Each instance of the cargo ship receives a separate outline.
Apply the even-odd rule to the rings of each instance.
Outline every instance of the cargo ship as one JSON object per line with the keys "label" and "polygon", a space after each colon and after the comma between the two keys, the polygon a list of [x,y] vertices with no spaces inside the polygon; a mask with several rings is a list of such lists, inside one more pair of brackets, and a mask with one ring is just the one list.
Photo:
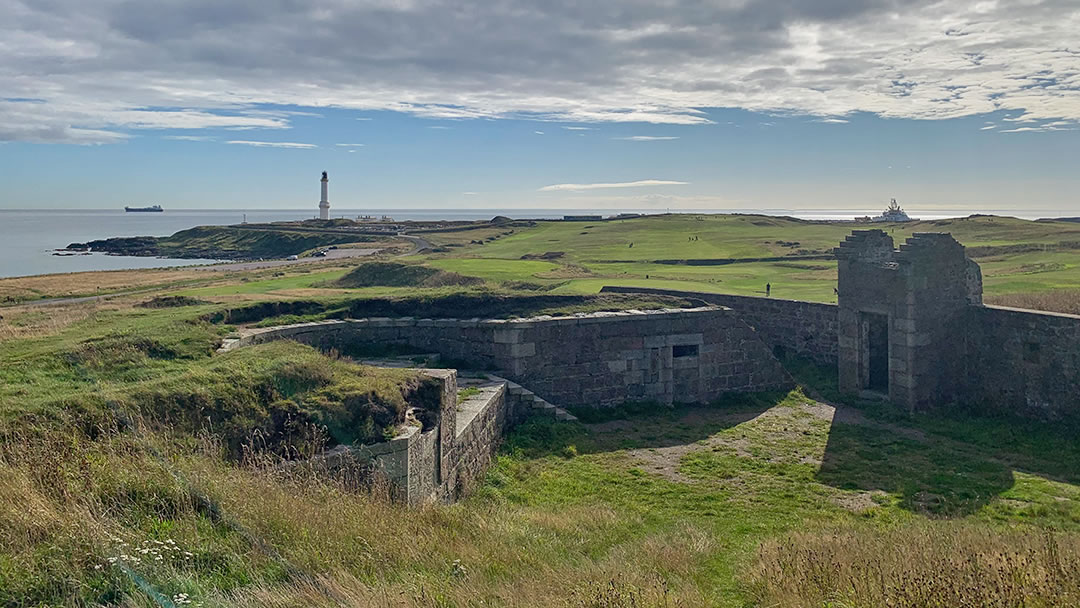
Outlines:
{"label": "cargo ship", "polygon": [[148,207],[133,207],[125,206],[125,212],[163,212],[163,208],[159,205],[153,205]]}

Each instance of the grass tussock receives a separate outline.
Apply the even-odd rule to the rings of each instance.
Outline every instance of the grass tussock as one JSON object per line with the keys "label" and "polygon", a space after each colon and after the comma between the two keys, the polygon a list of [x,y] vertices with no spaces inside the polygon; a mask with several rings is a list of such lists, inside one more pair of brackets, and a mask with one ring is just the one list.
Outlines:
{"label": "grass tussock", "polygon": [[827,605],[854,608],[892,606],[911,608],[986,608],[1064,606],[1080,605],[1080,535],[1067,533],[997,530],[954,523],[927,523],[884,530],[850,529],[827,533],[798,533],[762,544],[751,576],[758,601],[764,605],[789,608],[816,608]]}
{"label": "grass tussock", "polygon": [[331,284],[332,287],[346,288],[379,287],[438,287],[479,285],[484,283],[483,279],[472,277],[415,264],[406,264],[390,262],[371,262],[359,266]]}
{"label": "grass tussock", "polygon": [[86,320],[102,309],[118,309],[117,304],[97,302],[84,302],[74,304],[51,306],[46,308],[36,307],[20,307],[6,308],[0,311],[0,342],[19,339],[38,338],[54,335],[76,323]]}
{"label": "grass tussock", "polygon": [[987,304],[991,304],[1010,307],[1080,315],[1080,289],[1059,289],[1050,291],[1003,294],[997,295],[988,295],[984,298]]}
{"label": "grass tussock", "polygon": [[304,300],[259,302],[205,314],[205,319],[216,324],[279,324],[335,318],[399,317],[406,316],[422,318],[508,318],[547,315],[557,316],[574,314],[635,309],[682,308],[704,305],[703,301],[669,296],[628,294],[572,295],[541,293],[510,293],[495,291],[476,290],[472,291],[443,291],[431,294],[394,297],[378,297],[336,300]]}
{"label": "grass tussock", "polygon": [[171,295],[157,296],[139,304],[139,307],[152,309],[181,307],[205,304],[208,302],[187,296]]}

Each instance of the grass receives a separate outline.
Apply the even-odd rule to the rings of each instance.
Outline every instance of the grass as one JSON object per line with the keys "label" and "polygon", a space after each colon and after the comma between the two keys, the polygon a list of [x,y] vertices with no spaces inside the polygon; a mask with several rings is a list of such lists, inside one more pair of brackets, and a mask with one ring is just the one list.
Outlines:
{"label": "grass", "polygon": [[990,304],[1019,308],[1040,310],[1071,314],[1080,315],[1080,289],[1058,289],[1053,291],[1012,293],[999,295],[992,295],[985,298],[985,303]]}
{"label": "grass", "polygon": [[[849,546],[875,547],[887,533],[918,535],[928,521],[957,532],[920,548],[930,560],[979,553],[988,542],[1025,550],[1053,528],[1060,547],[1073,546],[1080,526],[1080,452],[1067,431],[1010,421],[912,418],[867,407],[836,416],[832,407],[796,393],[737,396],[708,407],[665,408],[645,403],[573,425],[535,419],[512,432],[485,482],[464,503],[403,513],[378,495],[356,489],[346,471],[331,475],[281,469],[274,455],[237,462],[235,438],[272,435],[261,421],[276,408],[314,408],[342,422],[309,418],[344,443],[362,425],[335,408],[363,390],[352,388],[354,368],[292,343],[274,343],[213,358],[209,353],[225,328],[200,320],[220,306],[198,304],[172,308],[101,311],[49,337],[8,341],[3,353],[5,440],[0,465],[0,604],[143,603],[136,579],[169,597],[184,593],[200,605],[577,606],[742,606],[759,600],[796,607],[802,588],[765,589],[756,573],[770,559],[772,543],[789,543],[824,552],[831,530],[856,536]],[[800,378],[831,395],[825,371],[806,365],[794,367]],[[137,425],[108,425],[108,399],[133,414]],[[88,402],[101,404],[95,425],[88,423]],[[837,552],[826,557],[847,564],[853,557]],[[50,417],[81,424],[49,425]],[[882,557],[898,578],[905,572]]]}
{"label": "grass", "polygon": [[417,264],[405,264],[389,262],[372,262],[360,265],[332,283],[333,287],[348,288],[375,287],[442,287],[456,285],[470,285],[483,284],[483,279],[440,270]]}
{"label": "grass", "polygon": [[1074,536],[1050,532],[1039,534],[995,531],[976,526],[931,522],[889,530],[836,530],[829,532],[795,533],[764,544],[753,570],[756,599],[766,605],[813,608],[833,605],[859,607],[898,606],[925,608],[1040,606],[1063,606],[1080,604],[1080,541]]}
{"label": "grass", "polygon": [[[829,253],[852,229],[885,228],[898,244],[914,232],[950,232],[980,258],[988,299],[1010,295],[1064,289],[1080,289],[1080,230],[1075,223],[1039,222],[988,216],[877,226],[808,221],[761,216],[681,214],[601,222],[539,222],[532,228],[520,227],[482,245],[468,244],[425,258],[429,266],[509,284],[524,282],[563,293],[595,293],[605,285],[650,287],[761,296],[767,283],[777,297],[823,302],[835,302],[836,264],[834,260],[799,260],[797,256]],[[733,260],[737,263],[718,265],[656,264],[657,260]],[[759,261],[762,257],[795,256],[791,261]],[[521,259],[549,253],[562,254],[549,260]],[[460,240],[469,233],[457,233]]]}
{"label": "grass", "polygon": [[[936,605],[927,596],[965,605],[948,593],[963,592],[975,606],[1006,599],[1016,606],[1074,605],[1080,525],[1080,453],[1075,428],[1006,419],[908,415],[879,403],[842,400],[832,371],[794,360],[787,365],[811,393],[741,395],[707,406],[669,408],[643,403],[582,417],[583,424],[533,420],[510,432],[493,468],[468,500],[409,511],[386,501],[382,489],[357,487],[358,471],[282,466],[299,451],[379,435],[397,415],[414,378],[401,371],[376,372],[285,341],[214,356],[216,345],[238,325],[345,316],[512,316],[690,304],[670,300],[574,294],[621,281],[655,286],[753,293],[765,277],[777,296],[828,300],[833,264],[827,260],[686,267],[652,263],[653,250],[681,258],[710,238],[714,252],[770,252],[781,239],[812,249],[832,238],[835,227],[786,221],[758,227],[751,219],[681,217],[629,221],[639,259],[622,262],[617,222],[539,225],[538,234],[518,225],[483,237],[425,259],[429,267],[500,281],[532,282],[552,291],[525,293],[502,289],[364,287],[342,292],[321,287],[350,269],[219,277],[181,291],[183,306],[139,307],[162,293],[46,309],[4,308],[0,334],[0,606],[148,605],[149,592],[203,606],[791,606]],[[1071,281],[1069,250],[995,254],[986,259],[988,299],[1047,280],[1055,289]],[[940,226],[988,247],[1068,240],[1076,226],[975,218]],[[674,238],[689,225],[702,225],[702,238],[684,244]],[[520,260],[521,254],[566,251],[553,261]],[[662,228],[655,237],[632,222],[655,222]],[[593,236],[592,251],[572,249]],[[245,445],[268,446],[253,457]],[[286,301],[281,292],[307,294]]]}
{"label": "grass", "polygon": [[205,272],[182,268],[178,269],[155,269],[89,272],[43,275],[27,277],[0,278],[0,303],[12,304],[46,298],[90,296],[147,288],[175,288],[209,278]]}

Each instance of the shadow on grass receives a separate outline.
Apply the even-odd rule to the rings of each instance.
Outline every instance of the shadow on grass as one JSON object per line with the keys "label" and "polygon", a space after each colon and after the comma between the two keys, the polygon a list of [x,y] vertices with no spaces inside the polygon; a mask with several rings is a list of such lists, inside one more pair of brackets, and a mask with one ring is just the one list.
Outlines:
{"label": "shadow on grass", "polygon": [[593,409],[577,408],[573,410],[583,424],[553,424],[543,419],[531,419],[516,428],[507,438],[504,448],[525,458],[540,458],[552,455],[567,455],[569,450],[581,454],[612,452],[627,449],[668,447],[691,444],[753,419],[785,399],[786,393],[752,393],[732,395],[707,405],[694,405],[684,404],[672,406],[647,402],[628,403],[616,408]]}
{"label": "shadow on grass", "polygon": [[[796,430],[797,420],[793,418],[791,432],[784,421],[773,427],[778,434],[756,439],[753,430],[741,436],[747,454],[732,463],[733,471],[755,471],[784,476],[799,473],[774,459],[801,448],[806,456],[816,451],[811,444],[821,441],[820,463],[807,480],[847,491],[882,491],[895,497],[899,508],[936,517],[962,517],[978,511],[1003,494],[1024,501],[1031,486],[1017,486],[1017,471],[1045,479],[1080,485],[1080,445],[1073,430],[1031,421],[973,416],[955,412],[909,415],[885,403],[845,400],[836,392],[832,371],[799,361],[789,362],[789,368],[816,398],[837,407],[826,436],[816,440]],[[584,424],[562,424],[539,420],[528,421],[509,434],[503,449],[521,458],[568,457],[636,449],[687,446],[696,451],[693,444],[754,419],[778,405],[799,405],[803,401],[799,393],[734,395],[709,406],[666,407],[658,404],[637,403],[607,410],[574,410]],[[1053,503],[1053,497],[1033,496],[1033,502]],[[793,416],[808,416],[811,409]]]}
{"label": "shadow on grass", "polygon": [[820,482],[845,490],[879,490],[900,496],[900,507],[916,512],[945,517],[961,517],[975,512],[1015,485],[1014,471],[1022,471],[1046,478],[1073,484],[1080,483],[1080,443],[1072,425],[1055,426],[1041,422],[1003,417],[975,416],[965,411],[947,410],[931,413],[910,414],[884,402],[869,402],[845,397],[837,389],[834,371],[803,360],[789,360],[784,363],[800,383],[838,408],[830,430],[823,461],[816,477]]}

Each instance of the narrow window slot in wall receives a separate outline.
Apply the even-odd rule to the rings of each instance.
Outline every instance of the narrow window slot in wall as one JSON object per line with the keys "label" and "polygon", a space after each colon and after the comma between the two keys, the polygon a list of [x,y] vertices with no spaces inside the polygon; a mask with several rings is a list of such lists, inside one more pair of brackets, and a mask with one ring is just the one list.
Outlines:
{"label": "narrow window slot in wall", "polygon": [[696,357],[699,353],[699,349],[698,345],[674,345],[672,348],[672,356],[676,358],[683,357]]}

